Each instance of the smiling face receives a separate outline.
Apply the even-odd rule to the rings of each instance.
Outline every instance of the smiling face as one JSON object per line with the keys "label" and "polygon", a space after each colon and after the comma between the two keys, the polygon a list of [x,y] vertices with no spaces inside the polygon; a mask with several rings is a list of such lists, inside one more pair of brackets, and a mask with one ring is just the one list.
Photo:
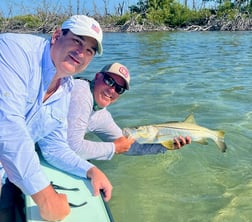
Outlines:
{"label": "smiling face", "polygon": [[[115,86],[109,86],[104,83],[103,79],[104,77],[102,73],[97,73],[95,77],[94,94],[94,96],[95,100],[99,107],[106,107],[110,105],[110,104],[114,102],[119,98],[119,94],[115,91]],[[110,73],[108,75],[113,78],[118,85],[123,86],[125,85],[125,81],[120,76]]]}
{"label": "smiling face", "polygon": [[91,37],[74,35],[71,31],[68,31],[66,35],[63,35],[62,30],[58,30],[53,33],[51,44],[51,56],[54,64],[57,70],[57,74],[61,77],[69,76],[83,71],[89,64],[96,53],[97,47],[97,41]]}

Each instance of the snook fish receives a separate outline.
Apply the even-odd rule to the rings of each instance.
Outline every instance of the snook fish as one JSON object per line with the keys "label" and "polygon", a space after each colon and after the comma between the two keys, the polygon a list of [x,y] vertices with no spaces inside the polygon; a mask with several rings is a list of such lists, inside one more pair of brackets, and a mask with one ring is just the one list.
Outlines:
{"label": "snook fish", "polygon": [[208,144],[207,139],[211,139],[215,142],[222,152],[226,151],[227,147],[224,141],[224,131],[211,130],[207,128],[197,125],[194,118],[193,114],[191,114],[182,122],[169,122],[160,124],[152,125],[147,125],[129,128],[123,128],[123,135],[127,137],[131,137],[135,139],[138,143],[158,143],[164,145],[168,149],[175,149],[174,144],[174,137],[183,136],[190,136],[192,141],[197,142],[203,144]]}

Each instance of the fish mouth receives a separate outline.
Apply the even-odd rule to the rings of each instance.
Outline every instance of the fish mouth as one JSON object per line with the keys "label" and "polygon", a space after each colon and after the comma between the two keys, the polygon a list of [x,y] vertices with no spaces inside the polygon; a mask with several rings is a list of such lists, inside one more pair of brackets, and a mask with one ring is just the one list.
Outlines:
{"label": "fish mouth", "polygon": [[125,137],[129,137],[130,135],[130,133],[128,129],[126,128],[125,127],[122,131],[122,132]]}

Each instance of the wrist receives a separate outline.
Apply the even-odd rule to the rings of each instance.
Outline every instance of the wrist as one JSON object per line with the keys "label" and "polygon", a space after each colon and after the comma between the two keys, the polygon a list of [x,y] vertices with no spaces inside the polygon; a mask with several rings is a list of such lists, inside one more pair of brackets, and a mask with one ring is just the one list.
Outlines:
{"label": "wrist", "polygon": [[36,193],[32,195],[31,196],[34,201],[38,206],[39,207],[43,206],[46,201],[47,203],[49,198],[50,199],[53,195],[57,194],[56,193],[52,186],[50,185],[47,186],[47,187]]}
{"label": "wrist", "polygon": [[92,167],[88,170],[86,176],[87,174],[87,178],[91,179],[94,175],[95,173],[98,169],[98,168],[94,166]]}

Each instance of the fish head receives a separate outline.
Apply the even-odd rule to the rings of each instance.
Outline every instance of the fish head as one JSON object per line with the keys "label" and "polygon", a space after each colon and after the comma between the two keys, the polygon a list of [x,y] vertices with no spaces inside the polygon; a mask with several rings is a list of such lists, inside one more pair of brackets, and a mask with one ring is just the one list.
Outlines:
{"label": "fish head", "polygon": [[149,127],[145,126],[138,126],[140,127],[124,128],[122,131],[124,136],[126,137],[130,137],[136,139],[136,140],[140,138],[146,138],[150,137],[150,131]]}
{"label": "fish head", "polygon": [[135,138],[134,137],[135,133],[136,135],[136,131],[135,128],[123,128],[122,131],[123,135],[128,138],[131,137]]}
{"label": "fish head", "polygon": [[142,131],[141,128],[143,127],[132,127],[130,128],[124,128],[122,131],[124,136],[126,137],[130,137],[136,139],[139,137],[139,133],[143,132]]}

